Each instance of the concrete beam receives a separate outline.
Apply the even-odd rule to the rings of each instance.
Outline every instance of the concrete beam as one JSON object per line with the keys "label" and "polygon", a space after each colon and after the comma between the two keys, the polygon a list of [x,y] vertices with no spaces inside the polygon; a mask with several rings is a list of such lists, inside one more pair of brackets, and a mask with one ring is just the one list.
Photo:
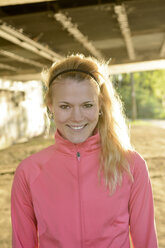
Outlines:
{"label": "concrete beam", "polygon": [[1,54],[6,57],[12,58],[14,60],[24,63],[32,65],[40,68],[44,68],[46,65],[35,61],[31,60],[15,54],[11,52],[3,50],[0,50],[0,54]]}
{"label": "concrete beam", "polygon": [[[142,62],[130,63],[126,64],[110,65],[109,68],[110,75],[135,72],[146,71],[165,69],[165,59],[161,59],[163,60],[146,61]],[[36,80],[41,81],[41,73],[38,73],[34,74],[28,74],[16,75],[4,76],[0,78],[4,80],[19,81],[25,81]]]}
{"label": "concrete beam", "polygon": [[136,58],[135,52],[132,39],[131,37],[131,33],[130,29],[127,15],[126,10],[124,6],[125,5],[116,5],[114,8],[115,14],[116,12],[117,17],[121,32],[123,36],[126,46],[128,55],[130,60],[135,60]]}
{"label": "concrete beam", "polygon": [[46,2],[50,2],[55,0],[1,0],[0,2],[0,6],[4,6],[15,5],[30,4],[35,3]]}
{"label": "concrete beam", "polygon": [[25,49],[29,50],[37,54],[42,57],[43,57],[51,61],[54,61],[62,59],[62,56],[56,53],[50,49],[31,39],[17,30],[3,23],[3,24],[0,25],[0,37],[9,41],[24,48]]}
{"label": "concrete beam", "polygon": [[24,82],[34,80],[41,81],[41,73],[37,73],[33,74],[24,74],[12,75],[8,75],[0,76],[1,79],[5,81],[5,80],[8,81],[6,80],[16,81],[20,81]]}
{"label": "concrete beam", "polygon": [[165,38],[164,40],[160,50],[160,56],[161,58],[165,57]]}
{"label": "concrete beam", "polygon": [[0,63],[0,69],[3,69],[11,71],[18,71],[18,68],[4,64]]}
{"label": "concrete beam", "polygon": [[64,14],[60,12],[55,14],[54,13],[54,17],[60,24],[61,22],[62,27],[67,30],[69,34],[70,34],[80,43],[94,56],[99,59],[104,59],[104,58],[101,52],[98,50],[96,48],[88,39],[88,37],[87,37],[77,28],[77,24],[72,23],[71,18],[68,17]]}
{"label": "concrete beam", "polygon": [[159,60],[147,61],[132,63],[123,64],[113,65],[109,65],[110,75],[115,74],[129,73],[134,72],[146,71],[157,70],[161,70],[161,69],[165,70],[165,59],[163,59]]}

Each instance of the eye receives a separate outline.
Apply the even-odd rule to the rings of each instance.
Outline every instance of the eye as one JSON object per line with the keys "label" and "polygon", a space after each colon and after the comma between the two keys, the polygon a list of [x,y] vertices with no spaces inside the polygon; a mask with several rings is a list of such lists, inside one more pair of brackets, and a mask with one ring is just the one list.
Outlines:
{"label": "eye", "polygon": [[61,109],[69,109],[71,107],[69,105],[63,104],[59,106]]}
{"label": "eye", "polygon": [[85,108],[89,108],[93,107],[93,104],[89,103],[87,103],[82,106]]}

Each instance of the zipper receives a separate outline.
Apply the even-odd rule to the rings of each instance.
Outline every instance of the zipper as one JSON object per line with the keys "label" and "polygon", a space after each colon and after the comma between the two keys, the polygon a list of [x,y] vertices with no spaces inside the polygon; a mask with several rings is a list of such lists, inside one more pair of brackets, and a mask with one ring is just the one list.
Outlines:
{"label": "zipper", "polygon": [[80,223],[81,239],[81,248],[83,248],[83,229],[82,224],[83,226],[82,221],[82,212],[81,197],[81,192],[80,183],[81,185],[80,178],[80,167],[79,169],[80,165],[80,152],[77,152],[77,157],[78,165],[77,163],[78,167],[77,165],[78,179],[78,186],[79,202],[79,207]]}
{"label": "zipper", "polygon": [[79,162],[80,160],[80,152],[77,152],[77,158]]}

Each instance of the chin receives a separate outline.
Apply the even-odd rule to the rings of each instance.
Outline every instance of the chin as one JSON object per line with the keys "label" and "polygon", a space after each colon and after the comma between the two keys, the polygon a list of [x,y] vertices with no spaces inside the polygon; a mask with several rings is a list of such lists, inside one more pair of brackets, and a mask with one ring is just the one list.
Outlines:
{"label": "chin", "polygon": [[85,137],[68,137],[68,140],[74,144],[78,144],[84,142],[89,136]]}

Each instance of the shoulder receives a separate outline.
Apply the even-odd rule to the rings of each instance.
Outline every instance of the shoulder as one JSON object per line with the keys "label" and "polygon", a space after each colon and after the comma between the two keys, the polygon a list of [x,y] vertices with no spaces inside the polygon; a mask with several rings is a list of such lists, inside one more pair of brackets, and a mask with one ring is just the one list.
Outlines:
{"label": "shoulder", "polygon": [[21,162],[18,166],[15,173],[15,178],[22,177],[20,178],[25,178],[29,181],[30,181],[34,180],[43,168],[43,167],[47,165],[48,161],[50,160],[54,153],[55,152],[54,145],[52,145],[38,152],[33,154],[22,161]]}
{"label": "shoulder", "polygon": [[127,158],[130,168],[130,170],[134,179],[138,177],[143,177],[141,178],[147,177],[149,176],[148,167],[146,162],[144,158],[136,151],[129,151],[128,156],[127,154]]}

